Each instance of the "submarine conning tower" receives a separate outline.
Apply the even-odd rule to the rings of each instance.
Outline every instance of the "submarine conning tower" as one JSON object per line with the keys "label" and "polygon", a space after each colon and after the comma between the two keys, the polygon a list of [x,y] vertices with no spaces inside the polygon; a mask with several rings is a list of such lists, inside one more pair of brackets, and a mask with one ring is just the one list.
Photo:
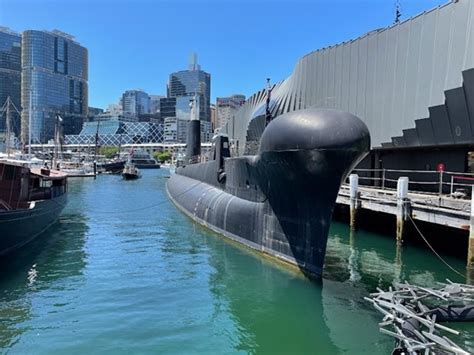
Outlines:
{"label": "submarine conning tower", "polygon": [[190,120],[188,123],[187,131],[186,162],[188,164],[194,164],[198,162],[200,158],[201,152],[201,140],[200,119],[199,115],[200,107],[199,97],[195,94],[193,98],[190,102]]}
{"label": "submarine conning tower", "polygon": [[304,273],[320,276],[322,272],[329,228],[338,191],[342,182],[353,168],[369,152],[370,138],[366,125],[357,117],[349,113],[336,110],[310,108],[291,112],[276,117],[265,128],[261,137],[257,154],[229,157],[229,139],[224,136],[215,140],[216,145],[210,161],[179,167],[166,184],[172,201],[194,220],[223,235],[259,251],[298,265]]}
{"label": "submarine conning tower", "polygon": [[186,153],[187,163],[196,163],[198,160],[201,153],[200,120],[190,120],[188,123],[187,136],[187,140]]}

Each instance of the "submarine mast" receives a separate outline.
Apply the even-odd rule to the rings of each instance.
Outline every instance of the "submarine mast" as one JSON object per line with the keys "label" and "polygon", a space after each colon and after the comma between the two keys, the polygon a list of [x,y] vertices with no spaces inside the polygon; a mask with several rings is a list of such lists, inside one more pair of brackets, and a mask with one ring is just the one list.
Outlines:
{"label": "submarine mast", "polygon": [[265,111],[266,125],[267,125],[271,122],[272,118],[272,116],[270,110],[270,104],[272,88],[270,82],[270,78],[267,78],[267,86],[266,90],[267,94],[266,103],[266,113]]}

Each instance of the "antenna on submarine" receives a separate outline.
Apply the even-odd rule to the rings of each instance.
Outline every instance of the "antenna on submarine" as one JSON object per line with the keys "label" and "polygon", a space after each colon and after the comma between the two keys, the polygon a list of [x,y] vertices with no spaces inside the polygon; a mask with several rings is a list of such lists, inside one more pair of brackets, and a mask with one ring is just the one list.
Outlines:
{"label": "antenna on submarine", "polygon": [[401,14],[401,4],[400,0],[396,0],[395,3],[395,18],[394,23],[396,24],[400,22]]}
{"label": "antenna on submarine", "polygon": [[270,83],[270,78],[267,78],[267,86],[266,90],[267,94],[266,103],[266,112],[265,110],[266,125],[268,125],[272,119],[272,116],[270,110],[270,104],[272,87]]}

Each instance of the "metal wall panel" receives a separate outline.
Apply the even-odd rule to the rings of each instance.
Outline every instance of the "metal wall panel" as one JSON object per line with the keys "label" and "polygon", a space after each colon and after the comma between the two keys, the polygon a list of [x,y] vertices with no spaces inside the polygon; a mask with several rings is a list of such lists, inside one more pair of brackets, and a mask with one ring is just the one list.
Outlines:
{"label": "metal wall panel", "polygon": [[420,68],[423,63],[420,63],[420,51],[422,34],[423,16],[419,16],[410,20],[409,47],[408,51],[412,56],[407,56],[406,75],[404,82],[404,103],[401,114],[401,118],[403,119],[403,126],[408,127],[413,125],[413,120],[421,116],[416,116],[415,106],[417,101],[418,91],[420,87],[418,82],[410,83],[409,78],[417,78]]}
{"label": "metal wall panel", "polygon": [[446,105],[451,125],[451,130],[453,134],[453,137],[456,143],[467,143],[471,141],[473,137],[471,131],[471,125],[469,119],[464,91],[464,90],[461,86],[460,88],[452,89],[445,92],[446,96]]}
{"label": "metal wall panel", "polygon": [[438,144],[454,144],[453,136],[451,131],[451,127],[445,105],[439,105],[437,106],[433,106],[429,108],[430,114],[430,118],[433,128],[434,135],[436,140]]}
{"label": "metal wall panel", "polygon": [[474,69],[470,69],[470,70],[463,71],[463,81],[464,79],[463,87],[465,92],[465,96],[467,105],[468,112],[470,116],[470,118],[471,126],[473,130],[473,135],[474,133]]}
{"label": "metal wall panel", "polygon": [[420,143],[422,145],[430,146],[435,145],[438,143],[435,138],[432,125],[430,119],[428,118],[423,118],[425,119],[420,119],[415,121],[416,128]]}
{"label": "metal wall panel", "polygon": [[450,8],[445,6],[437,11],[437,24],[435,28],[435,39],[433,61],[434,61],[433,70],[431,74],[432,81],[430,91],[430,97],[429,106],[434,106],[444,102],[444,90],[449,88],[445,87],[446,77],[448,72],[447,63],[447,59],[449,48],[450,26],[451,13]]}
{"label": "metal wall panel", "polygon": [[[444,104],[446,90],[458,88],[463,85],[462,70],[474,68],[474,0],[459,0],[434,9],[395,25],[372,32],[352,41],[312,52],[301,59],[293,72],[271,95],[277,99],[284,112],[310,106],[328,107],[348,111],[360,117],[368,125],[373,148],[392,141],[392,137],[399,137],[396,142],[413,142],[415,129],[421,144],[465,142],[465,116],[452,118],[453,128]],[[237,114],[240,127],[240,148],[245,144],[246,129],[259,106],[249,100]],[[461,138],[453,137],[452,132],[458,126],[462,129]],[[461,114],[456,111],[449,107],[451,115]],[[466,94],[472,87],[465,84]],[[403,138],[404,131],[411,136]],[[435,110],[428,110],[432,106],[436,106]],[[421,119],[429,115],[430,119]],[[471,126],[473,118],[471,113]]]}
{"label": "metal wall panel", "polygon": [[403,130],[403,135],[408,146],[416,146],[420,145],[419,138],[417,132],[418,131],[414,128],[410,128],[412,129]]}

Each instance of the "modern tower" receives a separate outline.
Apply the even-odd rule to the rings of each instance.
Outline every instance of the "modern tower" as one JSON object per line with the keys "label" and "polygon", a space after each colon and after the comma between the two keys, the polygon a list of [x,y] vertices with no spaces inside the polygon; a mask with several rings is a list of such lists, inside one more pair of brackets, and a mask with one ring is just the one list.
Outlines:
{"label": "modern tower", "polygon": [[188,96],[192,97],[197,94],[201,103],[199,116],[201,121],[205,121],[210,122],[210,74],[200,69],[200,66],[197,62],[197,56],[194,52],[191,56],[188,70],[179,71],[171,74],[169,79],[168,88],[168,97],[175,97]]}
{"label": "modern tower", "polygon": [[[21,110],[21,34],[12,31],[5,27],[0,27],[0,107],[4,105],[8,97],[9,97],[18,110]],[[12,109],[11,118],[12,130],[18,138],[20,132],[20,117],[18,113]],[[3,133],[6,129],[6,122],[4,118],[0,118],[0,133]]]}
{"label": "modern tower", "polygon": [[88,50],[75,41],[73,36],[57,30],[49,31],[28,30],[22,33],[22,78],[21,103],[23,108],[22,115],[22,142],[27,143],[31,134],[31,143],[44,143],[53,137],[57,114],[63,118],[64,134],[78,134],[81,130],[83,122],[87,117],[88,111]]}

